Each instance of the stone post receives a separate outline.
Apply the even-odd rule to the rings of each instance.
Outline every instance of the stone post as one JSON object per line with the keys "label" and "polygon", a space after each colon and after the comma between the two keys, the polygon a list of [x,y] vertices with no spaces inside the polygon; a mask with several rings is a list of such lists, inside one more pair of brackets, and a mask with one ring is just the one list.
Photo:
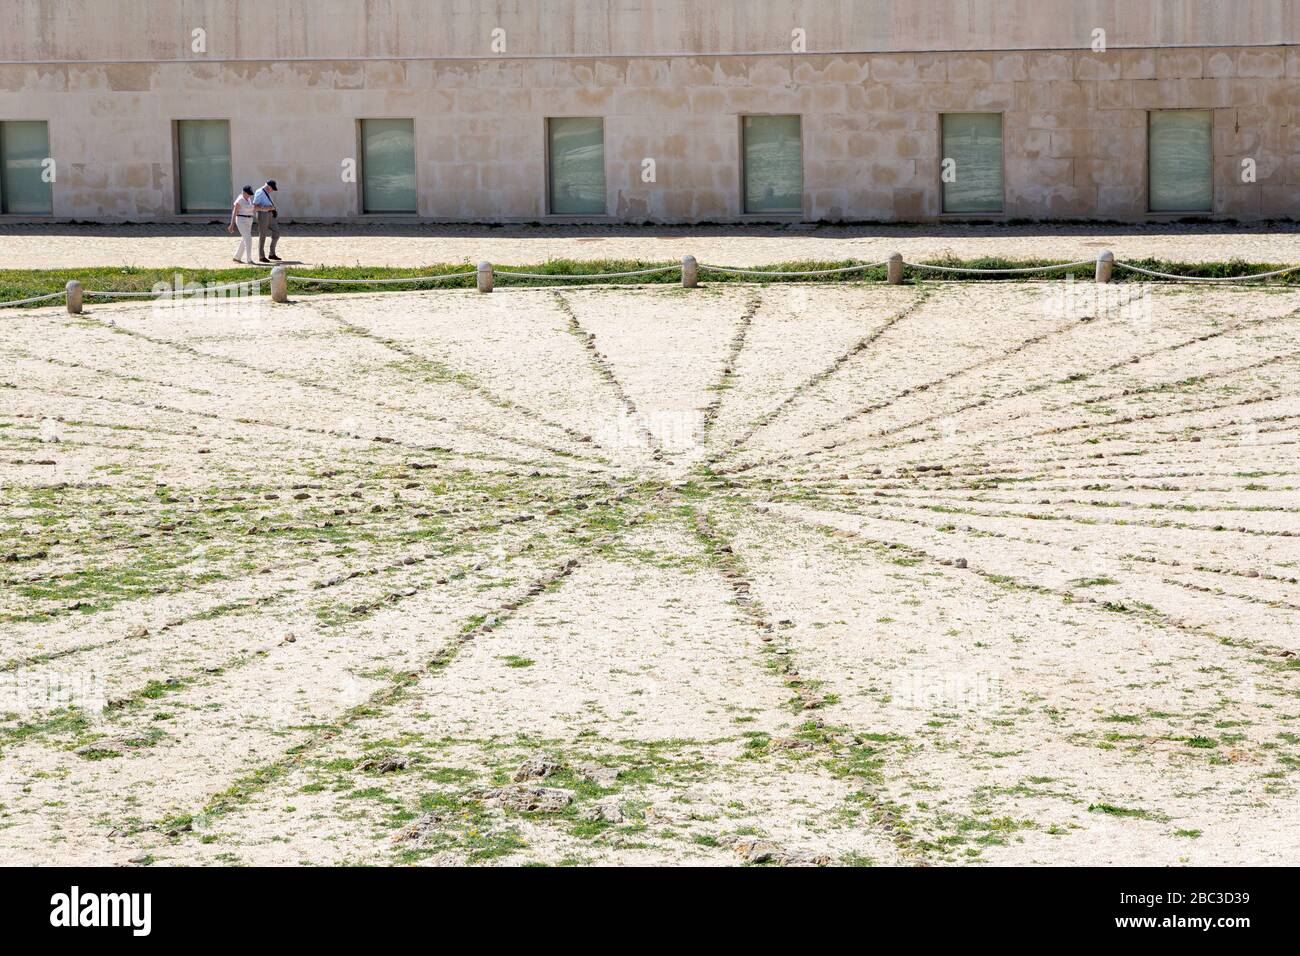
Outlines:
{"label": "stone post", "polygon": [[277,303],[288,303],[287,271],[284,266],[277,266],[271,270],[271,296],[273,301]]}
{"label": "stone post", "polygon": [[685,288],[696,288],[698,285],[698,263],[695,257],[688,255],[683,257],[682,262],[682,286]]}
{"label": "stone post", "polygon": [[895,252],[889,257],[888,264],[888,283],[895,285],[901,284],[903,279],[903,257],[901,253]]}
{"label": "stone post", "polygon": [[493,266],[490,262],[484,261],[478,264],[477,269],[477,290],[481,293],[491,293],[494,288],[494,270]]}
{"label": "stone post", "polygon": [[83,288],[82,283],[76,280],[69,280],[66,285],[66,303],[68,314],[81,314],[83,307]]}
{"label": "stone post", "polygon": [[1112,278],[1114,266],[1114,254],[1110,251],[1103,251],[1098,258],[1096,268],[1096,282],[1104,284],[1110,282]]}

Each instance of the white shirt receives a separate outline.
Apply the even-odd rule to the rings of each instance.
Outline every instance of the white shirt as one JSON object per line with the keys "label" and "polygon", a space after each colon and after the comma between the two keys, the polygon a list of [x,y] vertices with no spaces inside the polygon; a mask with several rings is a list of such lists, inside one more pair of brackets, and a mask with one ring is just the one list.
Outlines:
{"label": "white shirt", "polygon": [[255,208],[252,199],[241,192],[235,199],[235,213],[239,216],[251,216],[255,215]]}

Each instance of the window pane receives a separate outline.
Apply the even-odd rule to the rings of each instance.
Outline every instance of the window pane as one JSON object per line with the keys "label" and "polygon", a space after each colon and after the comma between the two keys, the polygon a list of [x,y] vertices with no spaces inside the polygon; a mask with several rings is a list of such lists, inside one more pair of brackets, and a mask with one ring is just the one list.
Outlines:
{"label": "window pane", "polygon": [[51,183],[43,181],[44,161],[49,157],[48,128],[45,121],[14,121],[0,124],[0,199],[4,213],[23,215],[47,215],[52,213],[52,198]]}
{"label": "window pane", "polygon": [[1187,110],[1151,112],[1149,122],[1149,163],[1150,209],[1154,212],[1211,212],[1213,207],[1212,140],[1212,115],[1210,111]]}
{"label": "window pane", "polygon": [[550,196],[550,213],[558,215],[604,215],[606,211],[606,191],[604,161],[603,120],[599,118],[557,118],[549,120]]}
{"label": "window pane", "polygon": [[233,193],[231,169],[229,123],[223,120],[187,120],[178,122],[178,136],[181,213],[228,212],[231,206]]}
{"label": "window pane", "polygon": [[943,182],[943,212],[948,213],[1000,213],[1003,209],[1003,123],[1001,114],[945,114],[942,118],[942,156],[945,175]]}
{"label": "window pane", "polygon": [[801,122],[799,116],[752,116],[743,119],[745,189],[744,206],[747,213],[802,213],[803,205]]}
{"label": "window pane", "polygon": [[377,119],[362,121],[363,171],[363,208],[366,213],[417,213],[414,123],[412,119]]}

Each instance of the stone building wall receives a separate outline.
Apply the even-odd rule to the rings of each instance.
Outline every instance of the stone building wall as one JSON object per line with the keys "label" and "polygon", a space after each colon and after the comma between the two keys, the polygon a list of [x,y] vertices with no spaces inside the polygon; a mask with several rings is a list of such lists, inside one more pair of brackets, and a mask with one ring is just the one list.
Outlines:
{"label": "stone building wall", "polygon": [[[1147,219],[1147,112],[1193,107],[1214,111],[1215,216],[1246,219],[1296,217],[1300,204],[1300,4],[1274,0],[1120,2],[828,0],[815,4],[752,0],[767,18],[741,16],[742,2],[584,0],[488,3],[363,0],[258,4],[237,0],[184,0],[180,3],[4,0],[0,21],[0,120],[46,119],[57,170],[54,217],[114,221],[177,218],[174,120],[229,119],[235,184],[277,177],[285,210],[292,218],[334,220],[358,216],[358,189],[339,175],[342,162],[358,155],[358,120],[386,117],[414,118],[420,217],[439,220],[532,221],[546,217],[546,118],[561,116],[603,116],[609,217],[628,221],[701,222],[742,218],[740,116],[751,113],[797,113],[803,117],[804,219],[817,221],[924,220],[941,216],[939,117],[947,111],[1003,113],[1007,218]],[[507,24],[507,53],[483,56],[482,40],[498,21]],[[776,52],[804,13],[808,53]],[[206,56],[186,52],[192,22],[210,24]],[[92,29],[116,3],[124,22],[96,37]],[[1107,28],[1109,53],[1088,49],[1092,22]],[[157,6],[160,20],[147,30],[120,28],[147,21],[139,8]],[[447,29],[421,23],[420,10],[442,12]],[[642,162],[655,159],[657,182],[642,182]],[[1242,182],[1242,160],[1254,160],[1255,182]],[[1001,42],[998,53],[956,49]],[[601,55],[600,50],[649,50],[645,55]],[[1013,49],[1018,43],[1056,44],[1056,48]],[[736,53],[742,42],[772,53]],[[864,52],[817,52],[845,45]],[[563,43],[582,55],[558,55]]]}
{"label": "stone building wall", "polygon": [[[1300,7],[1291,0],[272,0],[5,0],[0,5],[0,62],[120,60],[235,59],[458,57],[490,54],[491,30],[506,29],[510,54],[517,56],[627,56],[788,52],[792,28],[804,29],[809,53],[1076,49],[1088,46],[1092,29],[1106,28],[1112,48],[1275,45],[1300,43]],[[191,31],[198,26],[208,33],[207,53],[192,52]]]}

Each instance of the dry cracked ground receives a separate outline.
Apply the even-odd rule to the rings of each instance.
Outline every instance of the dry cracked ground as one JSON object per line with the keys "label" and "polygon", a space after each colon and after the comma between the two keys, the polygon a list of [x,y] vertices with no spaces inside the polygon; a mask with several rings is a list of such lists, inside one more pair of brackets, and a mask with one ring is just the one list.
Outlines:
{"label": "dry cracked ground", "polygon": [[524,290],[345,296],[180,307],[142,303],[8,314],[1,325],[0,859],[9,864],[1283,864],[1299,858],[1300,652],[1300,291],[1161,286],[1133,307],[1063,295],[1052,285],[842,286]]}

